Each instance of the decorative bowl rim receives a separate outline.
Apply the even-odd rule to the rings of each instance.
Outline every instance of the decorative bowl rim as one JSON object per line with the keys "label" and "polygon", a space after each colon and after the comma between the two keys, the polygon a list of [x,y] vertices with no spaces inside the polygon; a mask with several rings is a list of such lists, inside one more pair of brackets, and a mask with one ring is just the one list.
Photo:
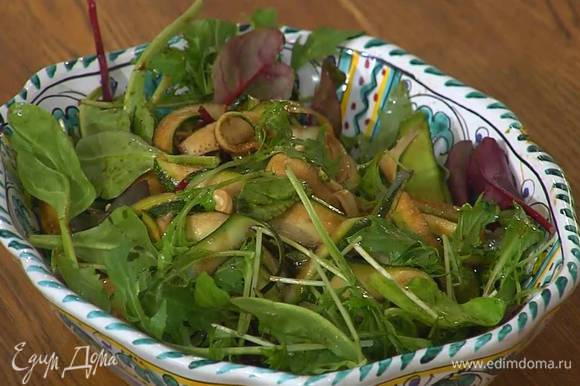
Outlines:
{"label": "decorative bowl rim", "polygon": [[[525,338],[571,294],[578,283],[576,279],[577,264],[580,260],[580,249],[578,229],[570,187],[561,169],[549,155],[528,139],[518,118],[502,103],[458,81],[395,45],[373,37],[363,35],[351,39],[341,49],[357,54],[364,58],[375,59],[399,71],[446,100],[457,104],[480,117],[502,137],[508,147],[536,174],[549,201],[549,208],[557,230],[556,235],[562,249],[562,265],[551,281],[526,302],[520,311],[506,322],[485,333],[464,340],[391,357],[356,368],[311,376],[294,374],[247,365],[240,365],[222,361],[211,361],[181,353],[148,337],[125,322],[105,313],[97,307],[82,300],[45,269],[39,254],[16,230],[9,212],[5,164],[0,165],[0,188],[5,194],[0,194],[0,239],[5,248],[20,261],[28,277],[42,294],[65,315],[102,336],[111,338],[114,343],[160,370],[170,373],[185,382],[193,380],[204,382],[257,382],[261,384],[282,383],[288,380],[309,384],[323,380],[335,382],[350,379],[364,383],[401,380],[434,368],[434,362],[442,368],[449,364],[458,353],[457,360],[473,359],[475,355],[485,355],[490,358],[517,350],[526,343]],[[0,118],[14,102],[28,101],[28,95],[51,87],[63,80],[49,76],[62,67],[67,72],[84,65],[81,73],[86,75],[96,68],[95,55],[89,55],[45,67],[33,74],[18,94],[0,107]],[[109,67],[114,69],[131,65],[131,60],[145,48],[146,44],[136,46],[108,53]],[[404,371],[413,358],[427,358],[444,352],[448,354],[439,360],[409,367],[412,371]],[[308,34],[307,30],[282,27],[289,45],[301,36]],[[513,334],[501,342],[491,346],[483,346],[493,336],[504,333],[508,334],[518,329],[517,339]],[[465,91],[464,95],[451,98],[445,94],[450,92]],[[54,82],[41,88],[40,79],[47,78]],[[39,93],[30,103],[35,103],[43,93]],[[501,122],[504,131],[491,122]],[[525,323],[531,315],[534,323]],[[541,176],[535,169],[544,168]],[[366,378],[373,369],[376,375]],[[200,366],[193,366],[196,361]],[[472,348],[468,353],[466,347]]]}

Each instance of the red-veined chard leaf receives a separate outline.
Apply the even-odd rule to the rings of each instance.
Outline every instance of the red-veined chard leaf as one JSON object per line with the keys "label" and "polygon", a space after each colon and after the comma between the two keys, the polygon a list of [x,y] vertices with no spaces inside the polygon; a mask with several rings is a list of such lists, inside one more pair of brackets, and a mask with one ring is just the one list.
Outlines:
{"label": "red-veined chard leaf", "polygon": [[468,168],[473,150],[473,143],[469,140],[464,140],[456,143],[449,152],[448,158],[446,163],[446,167],[449,172],[449,178],[448,183],[454,204],[460,206],[470,201],[470,195],[468,181],[467,183]]}
{"label": "red-veined chard leaf", "polygon": [[554,226],[542,215],[525,203],[519,195],[514,182],[513,176],[509,168],[507,157],[495,139],[488,137],[483,139],[482,143],[474,150],[468,168],[468,180],[469,184],[478,195],[483,194],[486,199],[496,202],[503,209],[511,208],[516,203],[521,206],[530,217],[531,217],[550,233],[554,234]]}
{"label": "red-veined chard leaf", "polygon": [[[212,76],[214,88],[214,101],[218,103],[229,104],[245,91],[251,83],[263,74],[267,74],[276,61],[278,55],[284,45],[284,36],[279,30],[260,28],[242,35],[236,36],[230,39],[219,52],[212,70]],[[281,66],[274,69],[279,71]]]}
{"label": "red-veined chard leaf", "polygon": [[284,99],[290,99],[294,83],[294,73],[293,69],[284,63],[278,62],[270,66],[257,76],[247,89],[247,93],[252,96],[261,100]]}

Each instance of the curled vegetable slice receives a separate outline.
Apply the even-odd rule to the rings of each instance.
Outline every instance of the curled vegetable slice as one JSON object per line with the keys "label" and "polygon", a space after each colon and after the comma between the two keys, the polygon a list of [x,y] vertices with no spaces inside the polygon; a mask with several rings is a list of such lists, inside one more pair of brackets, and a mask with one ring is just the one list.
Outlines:
{"label": "curled vegetable slice", "polygon": [[175,132],[183,122],[190,118],[197,116],[203,117],[204,121],[207,119],[207,115],[214,120],[218,119],[225,111],[226,107],[225,105],[215,104],[196,104],[184,107],[169,114],[163,118],[155,130],[153,138],[153,144],[158,148],[168,153],[173,153],[173,140]]}
{"label": "curled vegetable slice", "polygon": [[218,144],[221,149],[233,155],[244,155],[256,150],[259,148],[259,142],[255,132],[252,120],[253,115],[249,113],[229,112],[220,117],[215,124],[215,137]]}
{"label": "curled vegetable slice", "polygon": [[213,122],[194,132],[181,142],[178,147],[181,152],[192,155],[202,155],[219,149],[219,145],[216,139],[215,132],[216,122]]}

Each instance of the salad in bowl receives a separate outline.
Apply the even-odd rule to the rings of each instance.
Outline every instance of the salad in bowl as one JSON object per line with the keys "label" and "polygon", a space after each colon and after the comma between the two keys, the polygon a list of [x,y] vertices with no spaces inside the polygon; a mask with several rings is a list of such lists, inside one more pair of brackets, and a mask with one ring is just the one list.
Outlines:
{"label": "salad in bowl", "polygon": [[[40,227],[26,238],[48,258],[55,275],[82,298],[183,354],[309,376],[356,368],[391,357],[474,337],[499,325],[517,313],[533,291],[525,283],[539,254],[543,253],[556,232],[551,218],[531,207],[519,193],[502,143],[492,137],[450,143],[444,165],[436,155],[429,116],[410,101],[408,85],[400,76],[393,79],[370,133],[350,130],[343,116],[347,75],[336,60],[336,47],[361,33],[321,28],[296,41],[288,53],[273,10],[256,11],[246,29],[224,20],[196,19],[201,3],[197,1],[138,54],[124,90],[110,80],[104,54],[100,51],[101,85],[79,101],[78,128],[67,132],[50,112],[32,103],[12,103],[7,113],[9,128],[2,140],[15,152],[17,175],[34,208]],[[304,90],[304,67],[317,67],[313,90]]]}

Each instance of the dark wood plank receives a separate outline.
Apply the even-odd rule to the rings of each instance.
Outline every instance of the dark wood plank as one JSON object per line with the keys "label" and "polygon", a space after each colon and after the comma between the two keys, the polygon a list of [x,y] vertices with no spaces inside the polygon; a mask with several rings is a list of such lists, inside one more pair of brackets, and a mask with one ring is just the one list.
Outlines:
{"label": "dark wood plank", "polygon": [[[280,0],[208,0],[204,12],[206,16],[243,20],[255,7],[274,6],[279,9],[281,23],[307,28],[325,25],[343,28],[361,29],[399,45],[465,82],[505,102],[522,120],[531,136],[556,158],[566,171],[573,186],[576,198],[580,198],[580,111],[577,107],[580,97],[580,0],[449,1],[317,0],[284,1]],[[51,63],[94,52],[84,2],[80,0],[29,0],[5,2],[0,18],[3,32],[0,36],[0,100],[5,100],[14,95],[33,72]],[[17,262],[3,250],[1,256],[3,268],[0,272],[0,332],[0,377],[7,384],[19,384],[22,375],[14,372],[10,365],[16,343],[27,341],[27,354],[56,352],[63,362],[70,361],[78,342],[62,325],[46,302],[27,280]],[[106,48],[111,50],[146,42],[189,5],[190,0],[99,0],[99,10]],[[561,309],[542,333],[522,354],[529,359],[573,360],[580,357],[578,324],[580,320],[580,293],[577,292]],[[577,366],[568,371],[513,370],[502,373],[494,384],[500,385],[531,385],[576,384],[580,371]],[[49,373],[46,380],[36,371],[29,385],[84,385],[121,384],[107,369],[100,369],[95,377],[86,380],[81,373],[71,373],[63,379],[56,373]]]}

